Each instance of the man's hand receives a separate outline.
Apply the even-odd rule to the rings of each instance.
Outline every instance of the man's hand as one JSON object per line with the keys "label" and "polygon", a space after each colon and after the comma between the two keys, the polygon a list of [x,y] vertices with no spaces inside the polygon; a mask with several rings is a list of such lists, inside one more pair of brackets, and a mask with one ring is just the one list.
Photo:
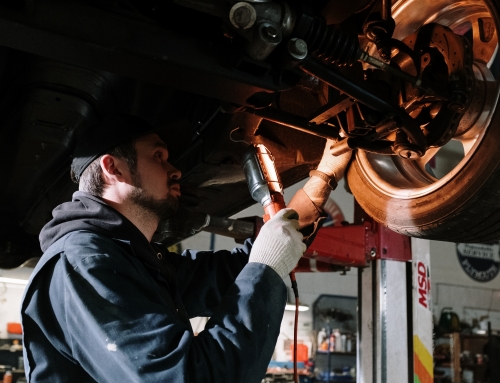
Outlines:
{"label": "man's hand", "polygon": [[[351,151],[339,156],[333,156],[330,149],[333,143],[333,140],[327,140],[324,150],[322,158],[317,168],[318,172],[310,171],[312,176],[303,187],[303,190],[310,200],[318,209],[322,209],[329,197],[331,191],[336,188],[337,184],[343,177],[352,155]],[[307,215],[299,208],[298,208],[303,219]]]}
{"label": "man's hand", "polygon": [[318,166],[317,170],[324,173],[328,176],[333,179],[338,183],[343,177],[352,155],[352,150],[346,153],[339,156],[333,156],[330,149],[334,141],[332,140],[327,140],[323,154],[322,158]]}
{"label": "man's hand", "polygon": [[306,245],[302,242],[303,236],[298,230],[299,226],[297,213],[292,209],[286,209],[280,210],[273,218],[263,225],[253,245],[250,255],[249,262],[263,263],[274,269],[283,279],[293,270],[306,249]]}

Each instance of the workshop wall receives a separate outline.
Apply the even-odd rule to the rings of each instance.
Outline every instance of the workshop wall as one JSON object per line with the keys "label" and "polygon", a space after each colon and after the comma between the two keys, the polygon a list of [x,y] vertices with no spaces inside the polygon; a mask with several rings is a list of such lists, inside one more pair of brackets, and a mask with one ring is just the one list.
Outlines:
{"label": "workshop wall", "polygon": [[20,322],[20,306],[25,287],[24,285],[6,283],[2,283],[0,286],[0,338],[17,338],[21,337],[7,333],[7,323],[14,322]]}
{"label": "workshop wall", "polygon": [[473,318],[479,321],[483,318],[483,328],[488,320],[492,321],[492,328],[500,330],[500,274],[488,282],[479,282],[473,279],[463,270],[458,259],[457,250],[457,245],[454,243],[430,241],[431,265],[431,276],[433,307],[433,313],[436,321],[438,321],[443,308],[450,307],[462,320],[472,324]]}
{"label": "workshop wall", "polygon": [[[23,295],[26,286],[24,284],[10,283],[0,283],[0,338],[20,338],[20,335],[10,334],[7,331],[7,323],[14,322],[20,323],[20,308]],[[22,281],[28,279],[33,269],[31,268],[22,267],[11,270],[0,270],[0,277],[6,278],[17,279]]]}

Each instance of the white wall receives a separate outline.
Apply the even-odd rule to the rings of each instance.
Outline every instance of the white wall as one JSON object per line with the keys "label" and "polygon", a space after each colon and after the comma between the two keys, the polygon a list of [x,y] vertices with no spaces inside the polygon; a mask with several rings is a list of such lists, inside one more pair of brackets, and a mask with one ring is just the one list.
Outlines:
{"label": "white wall", "polygon": [[[20,338],[20,336],[7,333],[7,323],[12,322],[20,322],[20,307],[23,294],[26,286],[22,284],[6,283],[0,282],[0,338]],[[19,268],[12,270],[0,270],[0,277],[27,280],[33,269],[29,268]]]}
{"label": "white wall", "polygon": [[[472,308],[477,308],[478,314],[477,319],[487,315],[490,310],[492,310],[490,319],[494,320],[493,316],[500,317],[500,274],[495,277],[491,282],[478,282],[469,277],[462,268],[458,260],[455,243],[431,241],[430,245],[431,263],[431,285],[434,310],[433,311],[435,318],[438,322],[441,311],[444,307],[450,307],[458,314],[461,319],[465,318],[470,321]],[[493,312],[498,310],[498,314]]]}
{"label": "white wall", "polygon": [[7,333],[7,323],[12,322],[20,322],[20,306],[25,286],[16,284],[2,284],[0,286],[0,338],[18,338],[18,336]]}

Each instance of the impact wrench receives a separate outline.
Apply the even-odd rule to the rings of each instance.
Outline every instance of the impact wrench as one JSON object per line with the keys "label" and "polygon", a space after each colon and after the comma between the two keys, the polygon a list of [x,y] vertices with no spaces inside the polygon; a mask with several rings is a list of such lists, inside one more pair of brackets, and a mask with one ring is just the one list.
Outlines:
{"label": "impact wrench", "polygon": [[[262,205],[264,209],[263,221],[266,222],[282,209],[286,207],[284,201],[282,184],[274,163],[274,159],[270,151],[263,144],[252,146],[245,152],[243,160],[244,171],[251,196],[254,200]],[[296,307],[295,311],[294,342],[293,358],[294,364],[294,382],[298,383],[297,364],[297,339],[299,298],[297,284],[294,271],[290,271],[290,275],[291,284],[294,294]],[[289,217],[298,219],[298,215]]]}

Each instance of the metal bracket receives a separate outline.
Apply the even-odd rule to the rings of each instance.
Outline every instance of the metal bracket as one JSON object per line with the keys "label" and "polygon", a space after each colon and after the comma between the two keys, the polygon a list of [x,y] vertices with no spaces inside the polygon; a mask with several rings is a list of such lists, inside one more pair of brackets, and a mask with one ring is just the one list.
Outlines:
{"label": "metal bracket", "polygon": [[319,230],[314,240],[305,253],[298,272],[325,271],[333,271],[325,265],[327,264],[348,267],[367,267],[370,261],[379,260],[392,260],[404,262],[411,261],[411,252],[410,237],[399,234],[377,223],[371,219],[367,219],[361,225],[350,225],[338,227],[326,227]]}

